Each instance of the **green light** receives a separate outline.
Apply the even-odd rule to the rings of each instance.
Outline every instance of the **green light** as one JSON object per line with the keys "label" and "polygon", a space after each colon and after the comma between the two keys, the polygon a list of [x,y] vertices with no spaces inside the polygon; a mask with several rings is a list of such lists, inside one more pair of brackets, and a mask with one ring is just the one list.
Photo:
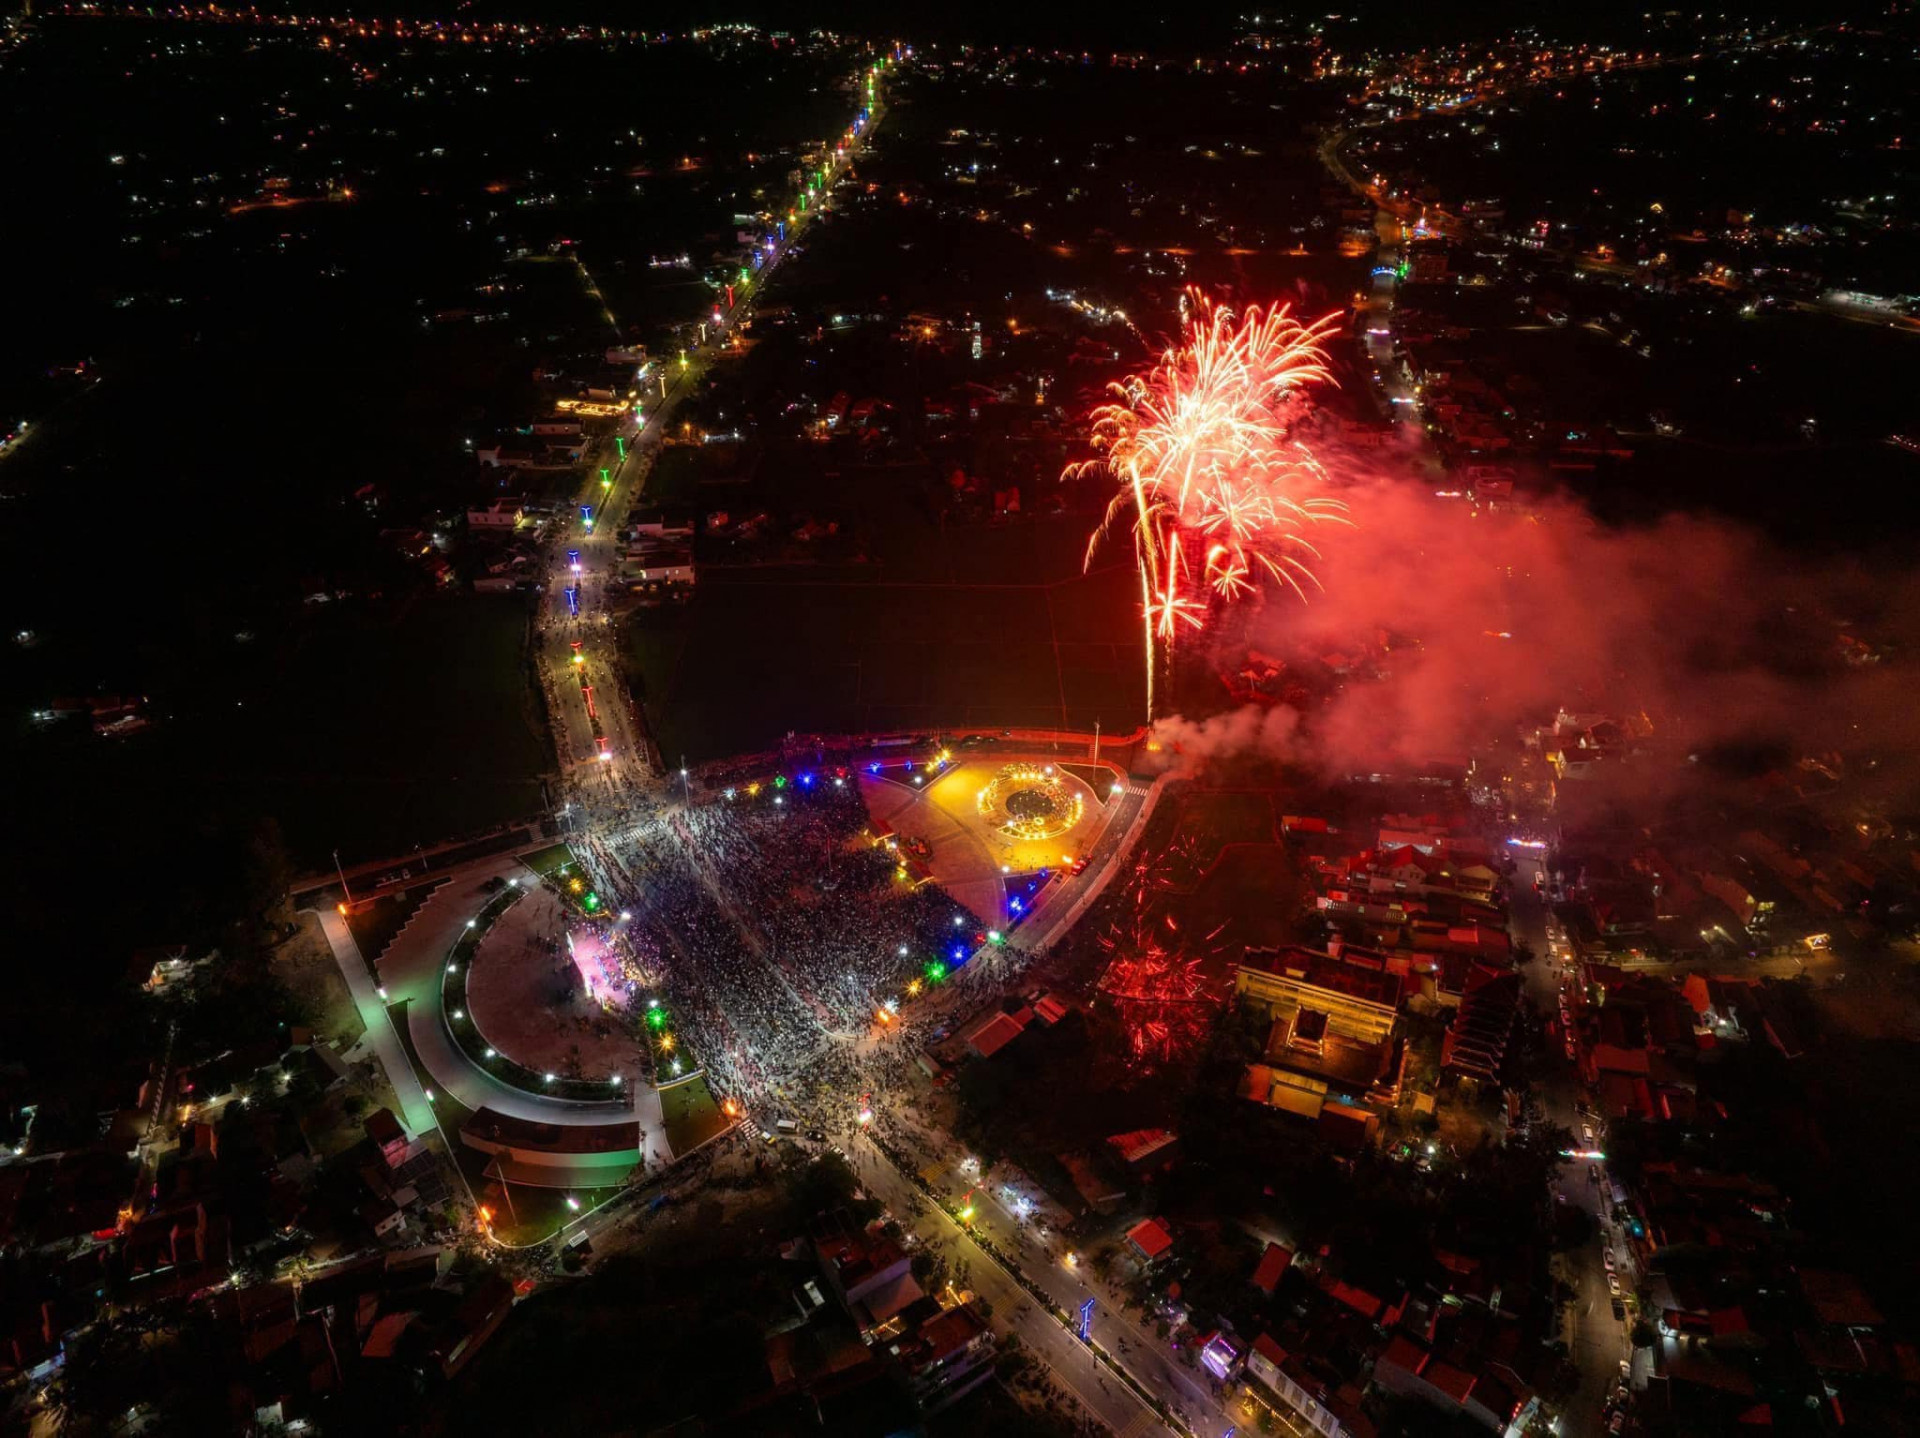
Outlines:
{"label": "green light", "polygon": [[615,436],[617,451],[620,457],[624,458],[626,453],[624,440],[624,436]]}
{"label": "green light", "polygon": [[782,789],[786,787],[787,781],[784,775],[777,775],[774,781],[774,786],[778,789]]}
{"label": "green light", "polygon": [[586,909],[590,911],[596,909],[600,903],[596,894],[590,891],[585,897],[583,902]]}
{"label": "green light", "polygon": [[666,1021],[667,1015],[663,1009],[651,1008],[646,1015],[649,1026],[657,1030],[663,1027]]}
{"label": "green light", "polygon": [[930,983],[941,983],[947,975],[947,968],[945,964],[939,961],[928,962],[925,972]]}

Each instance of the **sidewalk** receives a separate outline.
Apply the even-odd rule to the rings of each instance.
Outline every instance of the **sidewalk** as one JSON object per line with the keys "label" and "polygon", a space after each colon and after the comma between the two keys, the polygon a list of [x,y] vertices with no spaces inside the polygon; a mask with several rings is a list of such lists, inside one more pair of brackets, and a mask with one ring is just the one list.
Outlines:
{"label": "sidewalk", "polygon": [[398,1117],[411,1139],[436,1129],[434,1113],[417,1078],[385,1003],[380,999],[372,975],[343,917],[333,908],[315,910],[340,971],[349,988],[365,1028],[365,1038],[373,1044],[402,1111]]}

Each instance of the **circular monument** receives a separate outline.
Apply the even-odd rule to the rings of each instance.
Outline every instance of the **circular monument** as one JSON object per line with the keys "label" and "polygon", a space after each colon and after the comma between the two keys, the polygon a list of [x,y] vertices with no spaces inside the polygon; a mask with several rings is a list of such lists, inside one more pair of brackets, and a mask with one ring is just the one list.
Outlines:
{"label": "circular monument", "polygon": [[1015,763],[1006,765],[977,793],[977,806],[982,817],[995,828],[1013,839],[1027,841],[1048,839],[1066,833],[1078,824],[1084,812],[1084,799],[1077,787],[1068,785],[1052,764]]}

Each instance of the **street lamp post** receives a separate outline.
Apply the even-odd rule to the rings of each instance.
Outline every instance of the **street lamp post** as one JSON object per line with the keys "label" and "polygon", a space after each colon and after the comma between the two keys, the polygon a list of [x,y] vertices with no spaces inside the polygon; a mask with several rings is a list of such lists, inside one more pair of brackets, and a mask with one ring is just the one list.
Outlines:
{"label": "street lamp post", "polygon": [[350,891],[341,866],[337,848],[332,851],[336,867],[336,871],[341,883],[346,904],[350,907],[353,902]]}

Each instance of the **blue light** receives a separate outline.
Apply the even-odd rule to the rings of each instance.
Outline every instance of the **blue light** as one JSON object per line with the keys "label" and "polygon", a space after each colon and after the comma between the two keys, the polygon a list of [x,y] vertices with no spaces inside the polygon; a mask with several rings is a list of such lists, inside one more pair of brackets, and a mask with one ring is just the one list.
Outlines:
{"label": "blue light", "polygon": [[952,954],[955,960],[961,960],[964,955],[964,947],[957,945],[953,949]]}
{"label": "blue light", "polygon": [[1017,897],[1010,899],[1010,906],[1013,912],[1020,912],[1022,909],[1022,901]]}

